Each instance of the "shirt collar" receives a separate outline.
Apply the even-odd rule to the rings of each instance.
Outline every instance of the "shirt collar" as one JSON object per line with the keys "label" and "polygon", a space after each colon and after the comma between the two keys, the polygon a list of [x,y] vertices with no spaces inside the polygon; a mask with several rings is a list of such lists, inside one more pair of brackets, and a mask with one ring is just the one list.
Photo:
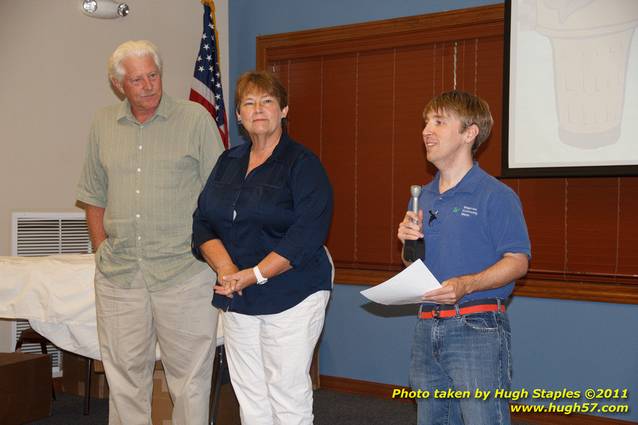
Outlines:
{"label": "shirt collar", "polygon": [[[175,105],[175,101],[169,96],[163,93],[158,107],[153,116],[143,124],[148,124],[158,117],[166,121],[174,109]],[[117,115],[117,121],[120,121],[124,119],[134,123],[139,123],[132,113],[130,103],[126,97],[120,104]]]}
{"label": "shirt collar", "polygon": [[283,155],[285,155],[286,147],[290,144],[291,140],[285,131],[283,131],[279,142],[273,151],[269,159],[274,160],[278,160],[282,159]]}
{"label": "shirt collar", "polygon": [[[278,143],[268,160],[280,160],[285,153],[285,147],[291,143],[291,140],[288,135],[284,132],[281,137]],[[252,142],[248,141],[240,145],[235,148],[231,149],[228,155],[231,157],[239,158],[249,154],[252,146]]]}
{"label": "shirt collar", "polygon": [[[478,188],[478,183],[482,177],[483,174],[478,162],[474,161],[472,166],[468,172],[463,177],[459,183],[445,193],[452,193],[458,191],[468,193],[472,193]],[[429,184],[427,190],[438,195],[439,191],[438,192],[440,177],[440,172],[437,172],[430,186]]]}

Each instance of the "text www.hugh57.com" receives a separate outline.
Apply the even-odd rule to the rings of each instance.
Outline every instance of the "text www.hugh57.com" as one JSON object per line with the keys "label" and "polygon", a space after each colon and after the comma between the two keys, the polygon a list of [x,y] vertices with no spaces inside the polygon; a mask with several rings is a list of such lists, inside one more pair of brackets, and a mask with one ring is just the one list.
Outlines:
{"label": "text www.hugh57.com", "polygon": [[[588,388],[584,390],[570,390],[566,388],[552,390],[539,388],[528,390],[523,388],[515,390],[498,389],[494,390],[485,390],[477,388],[473,391],[448,389],[436,389],[432,391],[417,389],[395,388],[392,392],[392,398],[426,399],[430,398],[439,399],[474,399],[485,401],[492,398],[497,399],[505,399],[516,404],[511,404],[510,409],[512,413],[554,413],[568,415],[577,413],[582,414],[629,413],[629,403],[616,403],[620,401],[629,401],[630,395],[627,388]],[[533,403],[517,404],[529,400]],[[617,402],[613,404],[606,401],[615,401]]]}
{"label": "text www.hugh57.com", "polygon": [[539,405],[513,404],[509,407],[512,413],[561,413],[565,415],[569,415],[575,413],[627,413],[630,407],[626,404],[602,404],[590,402],[586,402],[584,403],[560,404],[549,403],[549,405]]}

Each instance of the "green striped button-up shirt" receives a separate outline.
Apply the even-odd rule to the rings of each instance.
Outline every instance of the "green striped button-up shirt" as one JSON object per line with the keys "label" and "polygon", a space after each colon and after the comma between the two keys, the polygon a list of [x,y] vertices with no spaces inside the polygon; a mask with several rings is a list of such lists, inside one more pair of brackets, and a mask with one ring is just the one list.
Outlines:
{"label": "green striped button-up shirt", "polygon": [[107,237],[96,253],[96,266],[108,279],[126,288],[135,274],[141,270],[150,291],[167,287],[177,277],[183,281],[202,271],[207,265],[196,260],[191,253],[192,216],[198,197],[214,164],[224,148],[211,115],[200,105],[186,100],[175,100],[164,94],[154,116],[141,125],[132,114],[128,101],[102,109],[97,114],[91,127],[85,163],[78,187],[77,199],[86,204],[105,208],[104,225]]}

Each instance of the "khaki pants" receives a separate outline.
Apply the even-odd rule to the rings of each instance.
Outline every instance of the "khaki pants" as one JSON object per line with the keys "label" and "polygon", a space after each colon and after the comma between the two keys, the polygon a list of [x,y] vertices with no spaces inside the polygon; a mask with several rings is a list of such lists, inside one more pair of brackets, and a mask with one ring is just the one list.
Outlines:
{"label": "khaki pants", "polygon": [[100,348],[110,392],[109,409],[109,425],[151,425],[151,404],[156,341],[159,341],[161,356],[171,397],[174,404],[172,419],[174,425],[203,425],[208,424],[210,389],[217,325],[218,312],[211,304],[215,274],[208,269],[185,282],[176,282],[164,290],[148,292],[141,272],[134,279],[131,289],[124,289],[111,282],[97,269],[95,279],[97,320]]}

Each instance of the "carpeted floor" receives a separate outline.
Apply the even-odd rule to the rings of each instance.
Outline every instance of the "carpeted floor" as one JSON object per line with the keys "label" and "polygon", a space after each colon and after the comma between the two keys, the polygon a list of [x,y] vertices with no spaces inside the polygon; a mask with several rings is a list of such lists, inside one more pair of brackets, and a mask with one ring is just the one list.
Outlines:
{"label": "carpeted floor", "polygon": [[[384,400],[340,393],[326,390],[317,390],[315,394],[315,425],[390,425],[394,424],[409,425],[416,425],[416,413],[415,408],[412,404],[388,400]],[[57,400],[53,402],[53,411],[51,417],[30,423],[30,425],[108,425],[108,400],[92,400],[90,415],[86,416],[82,415],[83,397],[64,394],[58,394]],[[221,425],[227,425],[221,419],[217,423]],[[235,421],[231,421],[230,425],[234,425]]]}
{"label": "carpeted floor", "polygon": [[[326,390],[317,390],[314,395],[315,425],[416,425],[416,407],[411,403],[347,394]],[[28,425],[108,425],[108,400],[92,400],[90,415],[86,416],[82,415],[83,398],[66,394],[58,394],[57,400],[53,402],[53,415],[46,419],[32,422]],[[220,419],[217,425],[235,425],[235,420],[225,422]],[[526,425],[521,423],[517,425]]]}

